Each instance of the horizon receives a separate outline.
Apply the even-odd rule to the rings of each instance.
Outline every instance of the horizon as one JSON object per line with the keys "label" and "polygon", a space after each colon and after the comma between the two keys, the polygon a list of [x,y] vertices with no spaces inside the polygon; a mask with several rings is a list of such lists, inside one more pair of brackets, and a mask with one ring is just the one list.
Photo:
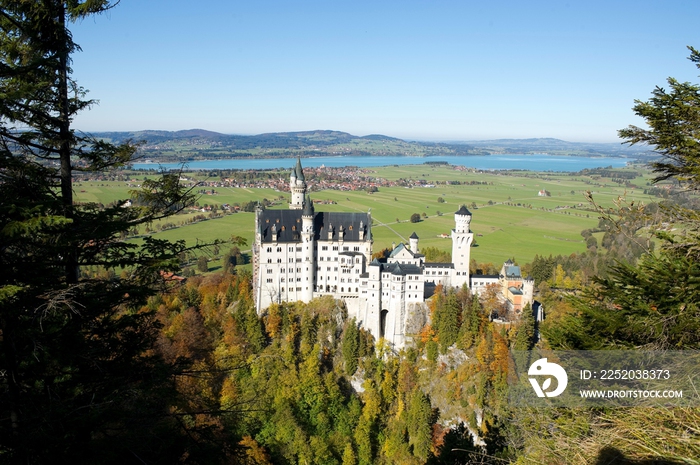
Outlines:
{"label": "horizon", "polygon": [[617,130],[644,123],[631,112],[635,99],[647,100],[656,86],[665,86],[667,77],[697,83],[698,69],[687,60],[687,46],[698,45],[694,20],[700,12],[700,3],[670,0],[661,7],[654,1],[592,2],[564,4],[506,2],[484,5],[451,0],[430,4],[414,1],[331,3],[305,0],[291,4],[277,0],[235,3],[212,1],[204,8],[192,9],[187,2],[156,0],[145,2],[123,0],[106,14],[70,25],[74,38],[83,51],[73,54],[73,76],[99,103],[76,117],[73,126],[87,132],[127,131],[134,127],[158,127],[171,131],[184,127],[205,127],[224,134],[255,134],[302,131],[317,127],[339,127],[350,134],[385,134],[406,140],[447,141],[548,138],[587,143],[618,143]]}
{"label": "horizon", "polygon": [[[298,133],[331,132],[344,133],[356,137],[380,136],[398,139],[408,142],[430,142],[452,144],[466,144],[472,142],[491,142],[514,141],[547,140],[555,140],[568,143],[579,144],[609,144],[620,143],[622,146],[627,144],[621,139],[610,142],[585,141],[567,140],[554,137],[526,137],[520,138],[508,137],[504,137],[496,139],[468,139],[463,140],[443,139],[423,139],[408,137],[399,137],[388,134],[373,132],[365,134],[354,134],[347,131],[335,129],[315,129],[309,130],[287,131],[251,133],[230,133],[210,130],[205,128],[196,128],[192,128],[171,130],[165,129],[114,130],[109,130],[89,131],[94,134],[107,133],[127,133],[150,132],[167,132],[172,133],[194,131],[204,131],[229,136],[253,137],[268,134],[293,134]],[[635,146],[641,146],[644,145],[640,143]]]}

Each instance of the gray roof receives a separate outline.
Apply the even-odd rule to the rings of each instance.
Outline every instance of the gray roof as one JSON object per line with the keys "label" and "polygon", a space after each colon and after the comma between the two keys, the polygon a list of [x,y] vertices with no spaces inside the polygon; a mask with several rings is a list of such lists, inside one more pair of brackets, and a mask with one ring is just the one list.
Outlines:
{"label": "gray roof", "polygon": [[391,273],[395,275],[417,275],[422,273],[421,269],[418,266],[410,264],[389,263],[385,264],[382,264],[382,271]]}
{"label": "gray roof", "polygon": [[508,287],[509,291],[514,295],[523,295],[523,292],[519,289],[515,287]]}
{"label": "gray roof", "polygon": [[504,267],[505,269],[505,276],[508,278],[522,278],[521,273],[520,267],[518,266],[512,265],[508,266],[508,265]]}
{"label": "gray roof", "polygon": [[304,203],[303,210],[303,216],[313,216],[314,212],[314,209],[313,204],[310,198],[310,196],[307,196]]}
{"label": "gray roof", "polygon": [[419,238],[415,232],[413,232],[411,236],[408,238],[413,239],[419,239]]}
{"label": "gray roof", "polygon": [[[365,233],[362,242],[371,240],[370,219],[368,213],[319,212],[313,214],[313,222],[315,234],[314,240],[328,241],[328,230],[332,229],[333,233],[332,240],[337,240],[341,230],[343,233],[343,241],[360,242],[360,229]],[[277,242],[301,242],[300,234],[302,225],[303,210],[271,210],[260,211],[259,222],[260,232],[263,244],[272,242],[272,226],[275,225],[278,235]]]}
{"label": "gray roof", "polygon": [[454,264],[453,263],[435,262],[426,262],[424,265],[425,268],[454,268]]}
{"label": "gray roof", "polygon": [[305,179],[303,171],[301,164],[300,158],[298,156],[296,166],[293,168],[291,176],[297,178],[298,180],[305,181]]}
{"label": "gray roof", "polygon": [[405,249],[410,252],[403,243],[401,243],[393,249],[389,257],[392,258],[403,250]]}
{"label": "gray roof", "polygon": [[471,279],[492,279],[496,280],[500,278],[500,275],[480,274],[473,274],[475,275],[471,275]]}
{"label": "gray roof", "polygon": [[462,207],[454,214],[461,215],[471,215],[471,212],[467,209],[465,205],[460,206]]}

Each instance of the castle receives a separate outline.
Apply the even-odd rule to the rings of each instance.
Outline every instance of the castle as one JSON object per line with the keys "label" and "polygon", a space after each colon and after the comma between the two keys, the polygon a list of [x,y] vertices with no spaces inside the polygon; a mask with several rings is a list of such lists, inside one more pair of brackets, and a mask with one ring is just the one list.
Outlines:
{"label": "castle", "polygon": [[[419,238],[414,231],[408,245],[398,244],[385,261],[372,260],[371,213],[316,212],[307,191],[307,185],[299,158],[290,176],[291,201],[288,210],[257,210],[255,216],[255,237],[253,247],[253,275],[256,309],[260,314],[271,304],[286,301],[308,301],[326,294],[345,301],[349,316],[354,318],[377,339],[383,338],[394,347],[400,348],[410,341],[426,322],[428,312],[425,302],[438,284],[451,287],[474,286],[470,282],[469,264],[473,234],[470,230],[471,214],[464,205],[455,214],[455,227],[451,232],[453,263],[429,263],[419,251]],[[507,298],[509,291],[513,310],[519,310],[528,299],[532,302],[532,281],[521,277],[519,267],[506,263],[504,276],[496,281],[503,286]],[[487,280],[491,283],[494,277],[480,275],[477,287]]]}

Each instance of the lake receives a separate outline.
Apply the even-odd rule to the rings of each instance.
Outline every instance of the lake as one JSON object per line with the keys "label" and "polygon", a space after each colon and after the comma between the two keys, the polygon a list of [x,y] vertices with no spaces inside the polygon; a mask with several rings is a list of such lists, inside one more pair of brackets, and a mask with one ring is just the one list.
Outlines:
{"label": "lake", "polygon": [[[581,170],[608,166],[621,167],[635,160],[631,158],[597,157],[599,158],[557,156],[542,154],[529,154],[525,155],[456,156],[415,157],[401,156],[373,157],[350,156],[302,158],[303,167],[335,167],[352,166],[365,167],[395,165],[416,165],[428,162],[443,161],[453,165],[461,165],[483,170],[497,170],[512,169],[538,171],[576,172]],[[186,170],[231,170],[290,168],[296,163],[296,158],[248,159],[233,158],[214,160],[192,161],[185,164]],[[166,170],[179,169],[182,165],[178,163],[133,163],[133,169],[156,170]]]}

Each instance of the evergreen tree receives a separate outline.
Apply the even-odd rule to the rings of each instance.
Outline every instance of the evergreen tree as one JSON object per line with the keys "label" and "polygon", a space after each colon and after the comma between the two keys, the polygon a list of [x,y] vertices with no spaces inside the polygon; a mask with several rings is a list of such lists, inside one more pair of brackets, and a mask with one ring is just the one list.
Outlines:
{"label": "evergreen tree", "polygon": [[[595,349],[614,346],[668,349],[700,349],[699,326],[700,309],[698,305],[700,273],[700,224],[697,213],[678,208],[673,214],[683,226],[676,235],[664,232],[656,232],[662,246],[658,253],[648,252],[642,256],[637,266],[619,262],[609,267],[608,276],[594,278],[595,286],[587,289],[583,296],[575,301],[578,313],[565,317],[562,327],[553,331],[557,344],[570,348]],[[633,126],[619,131],[620,136],[631,144],[650,143],[663,159],[652,164],[658,175],[657,180],[672,178],[696,190],[700,188],[698,131],[700,127],[700,86],[669,79],[670,91],[658,87],[653,91],[651,100],[645,102],[637,101],[633,111],[644,119],[650,129],[643,129]],[[690,59],[700,68],[700,53],[691,47]],[[631,216],[629,207],[620,213],[623,219]],[[613,218],[603,218],[602,223],[617,224]]]}
{"label": "evergreen tree", "polygon": [[[700,139],[698,132],[700,117],[700,85],[687,82],[682,83],[673,78],[668,78],[669,90],[657,86],[652,93],[652,98],[645,102],[637,100],[633,109],[636,115],[644,119],[648,129],[641,128],[631,125],[619,131],[619,136],[631,145],[641,143],[654,147],[654,151],[662,156],[662,160],[652,162],[651,166],[658,175],[655,181],[663,180],[672,178],[680,182],[687,183],[693,189],[700,189]],[[700,52],[689,46],[690,54],[689,59],[700,69]]]}
{"label": "evergreen tree", "polygon": [[358,366],[358,362],[360,346],[360,333],[355,319],[354,318],[349,321],[343,334],[342,343],[342,352],[345,364],[346,373],[350,376],[354,374]]}
{"label": "evergreen tree", "polygon": [[[176,271],[184,245],[146,237],[141,247],[121,240],[123,232],[178,212],[194,199],[180,186],[177,174],[143,182],[143,190],[133,193],[134,206],[126,206],[125,199],[108,208],[74,203],[72,174],[74,170],[98,172],[130,163],[137,147],[130,143],[116,146],[86,135],[79,135],[70,125],[75,115],[95,102],[85,99],[86,92],[72,79],[71,55],[78,50],[67,25],[113,7],[107,0],[49,0],[41,1],[1,0],[0,5],[0,215],[0,369],[5,374],[0,380],[0,452],[5,462],[37,463],[60,460],[73,463],[124,463],[137,457],[150,462],[176,463],[194,435],[178,441],[179,420],[170,414],[169,405],[177,400],[172,382],[173,366],[166,365],[154,350],[159,328],[153,311],[140,309],[169,271]],[[105,270],[96,277],[82,273],[88,267]]]}
{"label": "evergreen tree", "polygon": [[530,350],[534,347],[535,341],[535,332],[536,328],[534,315],[530,304],[528,303],[523,309],[521,314],[519,326],[518,325],[515,340],[513,346],[515,350],[525,351]]}
{"label": "evergreen tree", "polygon": [[436,328],[438,332],[438,339],[441,352],[446,353],[449,347],[453,345],[458,340],[460,318],[461,310],[455,294],[454,290],[450,289],[446,298],[442,301],[442,305],[436,309],[434,316]]}
{"label": "evergreen tree", "polygon": [[413,449],[413,455],[424,461],[428,458],[430,452],[432,424],[432,411],[429,398],[418,388],[416,388],[410,398],[407,413],[407,427],[409,438],[409,443]]}

